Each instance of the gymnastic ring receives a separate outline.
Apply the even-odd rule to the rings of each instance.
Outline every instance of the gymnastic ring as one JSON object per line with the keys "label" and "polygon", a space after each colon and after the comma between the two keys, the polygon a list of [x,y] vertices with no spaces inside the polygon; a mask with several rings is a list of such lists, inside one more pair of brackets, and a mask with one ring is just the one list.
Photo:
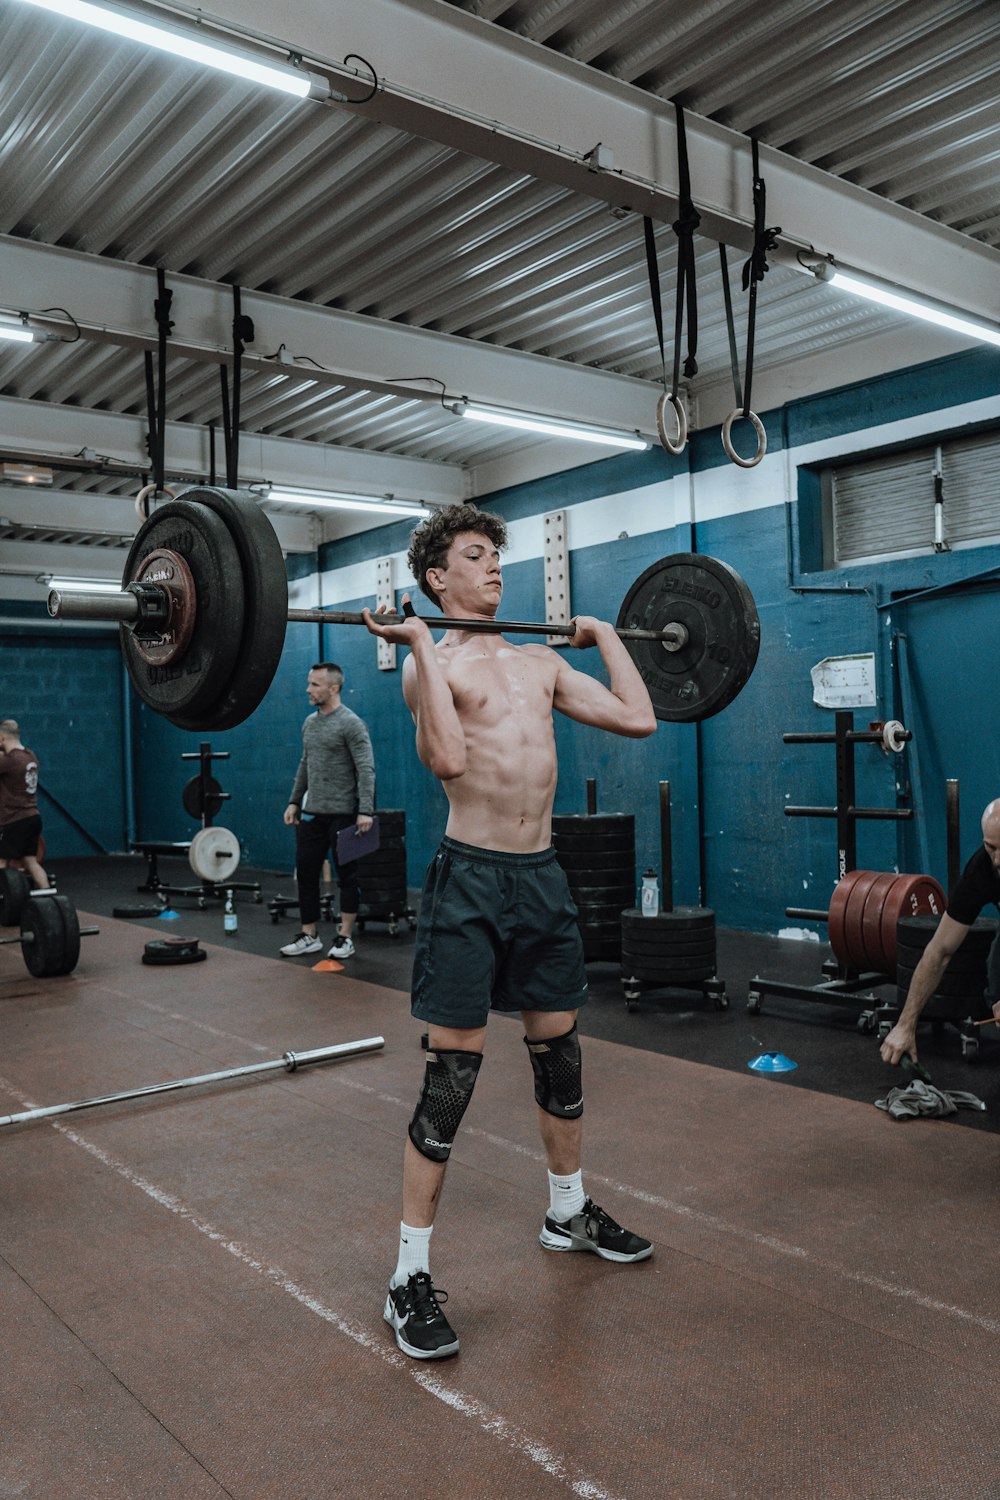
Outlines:
{"label": "gymnastic ring", "polygon": [[[743,468],[751,468],[757,465],[766,454],[767,446],[766,432],[762,422],[754,412],[735,408],[725,420],[722,429],[722,443],[727,455],[734,463]],[[744,416],[753,426],[757,435],[757,451],[751,458],[744,458],[739,455],[733,446],[730,435],[733,422]]]}
{"label": "gymnastic ring", "polygon": [[155,483],[151,483],[144,486],[138,493],[135,500],[135,506],[140,522],[144,524],[149,520],[149,507],[147,502],[151,497],[155,497],[161,493],[172,498],[176,498],[176,492],[165,485],[161,491]]}
{"label": "gymnastic ring", "polygon": [[[658,399],[656,413],[657,428],[661,443],[665,450],[676,456],[683,452],[687,442],[688,428],[686,412],[682,402],[675,393],[665,392]],[[667,433],[664,419],[668,404],[673,408],[677,424],[677,437],[673,440]]]}

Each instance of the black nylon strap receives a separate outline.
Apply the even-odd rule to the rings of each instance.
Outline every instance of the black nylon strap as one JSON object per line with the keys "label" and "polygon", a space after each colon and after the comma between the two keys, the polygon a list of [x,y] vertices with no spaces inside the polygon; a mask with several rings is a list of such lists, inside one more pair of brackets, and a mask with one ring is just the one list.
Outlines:
{"label": "black nylon strap", "polygon": [[732,374],[736,406],[745,410],[742,394],[735,331],[726,246],[720,241],[719,249],[726,320]]}
{"label": "black nylon strap", "polygon": [[678,154],[679,215],[672,227],[678,239],[677,295],[675,325],[674,371],[673,391],[676,395],[680,365],[680,341],[687,299],[687,351],[684,366],[684,375],[692,379],[698,369],[696,357],[698,337],[696,289],[696,273],[693,240],[694,234],[700,224],[700,218],[691,196],[689,165],[683,107],[675,100]]}
{"label": "black nylon strap", "polygon": [[[653,220],[647,216],[643,219],[647,271],[661,360],[664,390],[667,384],[666,362],[663,332],[662,302],[656,250]],[[676,395],[676,376],[675,378],[674,394]]]}
{"label": "black nylon strap", "polygon": [[174,325],[169,316],[173,294],[166,286],[165,273],[162,268],[157,268],[157,281],[158,295],[154,302],[154,312],[157,324],[158,344],[157,380],[154,379],[152,354],[147,351],[144,356],[148,423],[147,445],[152,465],[152,472],[157,494],[163,489],[165,476],[165,431],[167,342]]}
{"label": "black nylon strap", "polygon": [[743,290],[749,290],[747,346],[743,411],[745,416],[751,408],[751,393],[755,337],[757,286],[769,269],[766,255],[775,248],[780,227],[766,227],[766,187],[759,168],[759,146],[756,138],[751,138],[752,155],[754,222],[754,242],[751,254],[743,266],[742,279]]}

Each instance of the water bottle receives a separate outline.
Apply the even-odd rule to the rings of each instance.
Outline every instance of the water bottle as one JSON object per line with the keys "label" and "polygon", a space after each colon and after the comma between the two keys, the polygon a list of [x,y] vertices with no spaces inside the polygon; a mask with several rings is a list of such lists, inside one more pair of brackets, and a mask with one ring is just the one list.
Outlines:
{"label": "water bottle", "polygon": [[643,872],[640,902],[642,915],[646,917],[656,917],[659,913],[659,890],[656,872],[651,867]]}
{"label": "water bottle", "polygon": [[238,932],[238,917],[234,905],[232,889],[227,889],[224,911],[224,932],[226,936],[236,936]]}

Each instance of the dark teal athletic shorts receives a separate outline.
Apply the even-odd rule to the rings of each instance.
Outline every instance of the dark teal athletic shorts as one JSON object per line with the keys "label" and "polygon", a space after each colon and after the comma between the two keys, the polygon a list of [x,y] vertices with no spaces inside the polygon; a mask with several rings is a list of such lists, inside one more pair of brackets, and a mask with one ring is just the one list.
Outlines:
{"label": "dark teal athletic shorts", "polygon": [[581,938],[565,875],[552,848],[528,855],[494,851],[460,843],[446,836],[426,874],[416,935],[411,1010],[416,1018],[441,1026],[473,1029],[486,1024],[490,1010],[577,1010],[587,999],[588,988]]}

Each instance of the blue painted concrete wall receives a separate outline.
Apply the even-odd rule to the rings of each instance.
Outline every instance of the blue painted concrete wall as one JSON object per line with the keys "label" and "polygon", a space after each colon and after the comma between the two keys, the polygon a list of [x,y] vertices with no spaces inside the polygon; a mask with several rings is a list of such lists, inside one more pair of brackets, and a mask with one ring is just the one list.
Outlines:
{"label": "blue painted concrete wall", "polygon": [[[659,452],[605,460],[480,500],[518,528],[554,509],[569,508],[571,607],[613,619],[633,579],[659,557],[691,549],[715,555],[738,570],[754,594],[761,620],[761,649],[755,673],[734,704],[699,726],[662,724],[649,741],[623,741],[559,719],[557,813],[585,811],[587,778],[597,780],[599,810],[637,813],[638,866],[659,865],[658,782],[671,782],[675,902],[711,904],[723,925],[770,932],[796,925],[784,916],[785,906],[826,908],[837,873],[834,823],[784,817],[785,805],[831,805],[835,799],[834,747],[784,745],[784,731],[833,731],[833,713],[813,703],[810,668],[823,657],[873,651],[877,660],[878,705],[857,711],[857,723],[900,717],[914,732],[914,742],[898,757],[866,744],[855,749],[859,805],[916,807],[913,823],[863,822],[857,828],[858,866],[946,874],[944,778],[961,780],[963,859],[977,842],[980,808],[1000,787],[994,664],[1000,639],[996,577],[966,582],[1000,568],[1000,545],[824,571],[816,547],[815,469],[831,454],[842,457],[1000,423],[1000,358],[978,351],[765,413],[769,452],[760,469],[742,472],[725,460],[717,431],[697,433],[680,460]],[[379,805],[407,811],[409,879],[417,884],[445,824],[445,795],[416,759],[412,725],[400,694],[400,671],[376,671],[376,643],[360,628],[291,625],[275,682],[261,707],[244,726],[211,739],[231,756],[214,773],[233,797],[219,817],[241,837],[248,862],[288,873],[293,865],[293,839],[280,820],[299,755],[308,667],[323,657],[338,660],[346,672],[345,699],[369,724],[375,750]],[[23,643],[5,631],[2,709],[25,721],[54,786],[110,847],[123,847],[120,675],[112,665],[113,643],[74,642],[66,633],[31,639],[29,665],[6,666]],[[182,840],[196,830],[181,806],[181,789],[198,765],[180,759],[200,742],[135,705],[136,826],[139,837]],[[403,522],[325,546],[318,561],[322,601],[331,608],[359,609],[374,595],[375,558],[405,554],[410,526]],[[510,618],[544,618],[541,548],[505,565],[504,613]],[[597,672],[597,653],[574,653],[574,666]],[[294,558],[291,573],[316,572],[316,560]],[[92,777],[94,748],[101,757],[101,777]],[[66,837],[66,852],[89,852]],[[51,691],[69,678],[74,691]]]}

